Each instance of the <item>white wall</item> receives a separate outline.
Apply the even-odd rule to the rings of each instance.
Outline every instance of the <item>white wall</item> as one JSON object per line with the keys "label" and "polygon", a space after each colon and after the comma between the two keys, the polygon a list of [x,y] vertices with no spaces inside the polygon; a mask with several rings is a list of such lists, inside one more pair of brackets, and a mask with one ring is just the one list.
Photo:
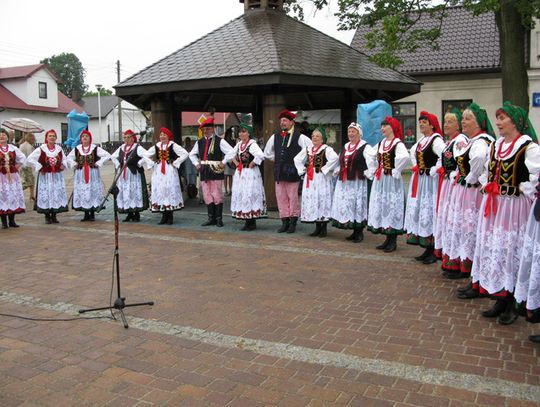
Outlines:
{"label": "white wall", "polygon": [[[44,69],[40,69],[27,80],[27,95],[28,99],[24,101],[31,105],[58,108],[58,87],[54,78]],[[43,99],[39,97],[39,82],[45,82],[47,85],[47,98]]]}
{"label": "white wall", "polygon": [[[418,116],[420,111],[424,110],[437,115],[440,120],[442,113],[442,100],[456,100],[471,99],[487,111],[489,118],[493,126],[495,123],[495,112],[502,104],[502,87],[500,78],[486,79],[461,80],[428,82],[426,78],[420,93],[401,99],[396,102],[416,102],[416,111]],[[417,128],[417,135],[420,134]]]}
{"label": "white wall", "polygon": [[[122,141],[122,137],[118,132],[118,109],[117,107],[105,117],[101,119],[101,137],[100,139],[99,122],[98,118],[91,118],[89,124],[89,130],[93,136],[93,141],[96,143],[103,143],[109,141]],[[128,103],[122,101],[122,131],[130,129],[137,133],[146,129],[146,119],[139,109]]]}

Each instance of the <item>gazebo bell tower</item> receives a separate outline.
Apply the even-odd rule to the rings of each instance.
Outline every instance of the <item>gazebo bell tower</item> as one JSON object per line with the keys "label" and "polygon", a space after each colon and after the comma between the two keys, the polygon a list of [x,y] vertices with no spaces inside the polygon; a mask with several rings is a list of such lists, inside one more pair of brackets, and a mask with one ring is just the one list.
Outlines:
{"label": "gazebo bell tower", "polygon": [[243,3],[245,12],[252,10],[274,10],[283,11],[283,0],[240,0],[240,3]]}

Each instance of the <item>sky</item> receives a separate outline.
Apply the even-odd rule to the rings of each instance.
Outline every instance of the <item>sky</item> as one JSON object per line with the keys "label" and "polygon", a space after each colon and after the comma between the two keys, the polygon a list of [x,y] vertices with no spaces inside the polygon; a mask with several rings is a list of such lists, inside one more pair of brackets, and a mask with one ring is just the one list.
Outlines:
{"label": "sky", "polygon": [[[66,52],[75,54],[81,61],[86,71],[85,82],[91,91],[96,91],[95,85],[99,84],[111,90],[117,82],[116,61],[120,61],[121,68],[120,73],[121,80],[125,79],[157,61],[243,14],[243,4],[235,0],[93,0],[86,3],[72,0],[0,0],[0,9],[2,33],[0,43],[0,68],[14,66],[38,64],[41,59]],[[331,8],[316,12],[308,1],[303,1],[305,8],[305,23],[349,45],[354,33],[337,30],[337,20],[333,15],[337,1],[330,0]]]}

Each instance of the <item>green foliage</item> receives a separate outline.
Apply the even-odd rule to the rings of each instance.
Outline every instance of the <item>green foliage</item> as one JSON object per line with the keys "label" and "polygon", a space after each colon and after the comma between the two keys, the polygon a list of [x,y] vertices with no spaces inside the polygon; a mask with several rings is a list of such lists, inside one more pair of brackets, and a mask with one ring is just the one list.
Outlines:
{"label": "green foliage", "polygon": [[[100,92],[100,96],[109,96],[113,95],[113,91],[109,89],[105,88],[102,88]],[[87,91],[84,95],[84,97],[93,97],[98,96],[98,92],[96,91]]]}
{"label": "green foliage", "polygon": [[50,70],[56,74],[62,82],[58,84],[59,90],[67,96],[71,98],[74,92],[79,92],[81,95],[85,93],[88,87],[84,82],[85,70],[77,56],[72,53],[60,53],[62,54],[52,56],[48,58],[43,59],[40,63],[46,64]]}

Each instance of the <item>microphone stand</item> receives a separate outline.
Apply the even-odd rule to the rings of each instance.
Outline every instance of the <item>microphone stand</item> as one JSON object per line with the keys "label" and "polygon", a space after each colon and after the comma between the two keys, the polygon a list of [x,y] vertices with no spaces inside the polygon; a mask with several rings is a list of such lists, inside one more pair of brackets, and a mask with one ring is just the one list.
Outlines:
{"label": "microphone stand", "polygon": [[130,304],[126,304],[125,300],[126,298],[121,295],[120,274],[119,249],[119,223],[118,214],[117,197],[119,190],[117,186],[117,182],[123,171],[120,169],[115,175],[113,182],[107,194],[96,212],[100,212],[104,207],[105,203],[108,199],[109,195],[113,195],[113,209],[114,215],[115,237],[114,264],[116,275],[117,297],[112,306],[98,307],[99,308],[82,309],[78,311],[80,314],[95,311],[116,309],[120,315],[124,328],[129,328],[127,320],[124,314],[123,309],[127,307],[132,307],[146,305],[154,305],[153,301]]}

